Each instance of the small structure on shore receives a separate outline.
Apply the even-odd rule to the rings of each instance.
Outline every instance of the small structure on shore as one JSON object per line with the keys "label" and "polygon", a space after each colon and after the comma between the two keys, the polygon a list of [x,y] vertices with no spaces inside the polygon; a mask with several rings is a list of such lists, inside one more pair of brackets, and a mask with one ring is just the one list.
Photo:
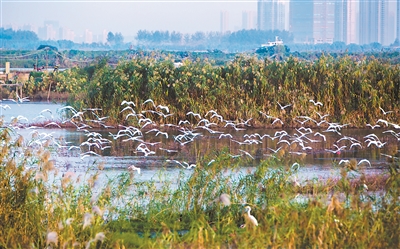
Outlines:
{"label": "small structure on shore", "polygon": [[280,37],[276,36],[275,39],[275,41],[273,42],[269,42],[265,44],[261,44],[262,49],[264,47],[271,47],[279,45],[283,45],[282,46],[284,45],[282,40],[278,38]]}

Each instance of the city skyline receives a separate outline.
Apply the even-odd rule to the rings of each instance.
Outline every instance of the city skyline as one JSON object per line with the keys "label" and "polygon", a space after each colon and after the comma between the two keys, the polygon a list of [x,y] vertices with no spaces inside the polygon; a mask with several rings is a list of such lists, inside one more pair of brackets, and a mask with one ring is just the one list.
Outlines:
{"label": "city skyline", "polygon": [[198,1],[164,0],[156,0],[142,1],[138,0],[116,1],[104,1],[90,0],[69,2],[65,1],[52,1],[44,0],[40,1],[30,0],[24,1],[1,1],[1,27],[15,27],[19,29],[28,25],[33,26],[37,29],[43,26],[45,21],[57,21],[59,26],[74,32],[76,36],[82,36],[88,30],[95,35],[100,35],[105,30],[115,33],[122,33],[125,38],[132,39],[139,30],[160,31],[174,31],[182,33],[209,32],[220,32],[220,15],[222,11],[228,12],[230,17],[227,29],[231,31],[242,29],[242,11],[256,11],[257,0],[222,0],[214,1],[202,0]]}
{"label": "city skyline", "polygon": [[[346,43],[367,44],[374,42],[378,42],[384,45],[391,45],[399,35],[399,26],[400,5],[399,0],[376,0],[372,1],[344,0],[248,0],[225,0],[213,1],[203,0],[192,2],[177,0],[154,0],[146,1],[134,0],[109,2],[93,0],[78,1],[65,5],[66,1],[52,2],[47,0],[37,1],[1,1],[1,27],[34,31],[41,40],[71,40],[75,42],[91,43],[95,42],[106,43],[108,32],[121,33],[127,42],[133,42],[138,30],[179,32],[185,34],[199,32],[232,32],[244,29],[275,30],[288,31],[294,35],[294,41],[298,43],[331,43],[335,41],[341,41]],[[123,7],[136,7],[136,12],[142,7],[147,18],[134,17],[141,18],[139,22],[135,22],[125,16],[126,13],[134,14],[134,8],[123,9]],[[93,13],[86,12],[97,2],[102,6],[110,6],[110,8]],[[62,12],[64,16],[47,8],[57,6],[65,7]],[[184,15],[196,12],[196,16],[185,19]],[[42,17],[26,22],[33,16],[27,12]],[[176,8],[172,6],[191,6],[189,9]],[[39,4],[29,9],[25,4]],[[118,13],[121,18],[116,18],[115,10],[123,11]],[[19,22],[5,23],[16,18]],[[79,27],[73,26],[73,21],[77,21]],[[42,3],[49,4],[44,9]],[[80,13],[76,8],[81,6]]]}

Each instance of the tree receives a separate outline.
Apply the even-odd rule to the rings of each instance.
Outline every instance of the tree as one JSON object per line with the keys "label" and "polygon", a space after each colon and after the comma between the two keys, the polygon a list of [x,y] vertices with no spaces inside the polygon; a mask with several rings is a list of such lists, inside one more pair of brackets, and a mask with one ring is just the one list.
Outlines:
{"label": "tree", "polygon": [[124,38],[122,34],[120,33],[116,33],[114,37],[114,40],[115,44],[119,45],[123,43]]}
{"label": "tree", "polygon": [[115,37],[113,33],[111,32],[109,32],[107,36],[107,42],[111,44],[113,44],[115,40]]}
{"label": "tree", "polygon": [[173,31],[171,34],[171,42],[175,44],[179,44],[181,42],[183,35],[181,33]]}

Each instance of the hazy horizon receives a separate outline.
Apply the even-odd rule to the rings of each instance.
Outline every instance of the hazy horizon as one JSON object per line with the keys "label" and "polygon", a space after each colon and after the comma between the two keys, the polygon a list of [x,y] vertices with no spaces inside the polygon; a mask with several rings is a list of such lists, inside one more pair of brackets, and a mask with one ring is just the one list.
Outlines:
{"label": "hazy horizon", "polygon": [[16,26],[20,29],[25,25],[32,25],[38,28],[44,26],[44,21],[57,21],[60,27],[68,28],[74,31],[75,35],[80,35],[84,33],[86,29],[90,30],[94,35],[102,34],[104,30],[114,32],[120,32],[125,37],[132,37],[136,35],[138,30],[158,31],[175,31],[183,33],[193,33],[198,31],[209,32],[220,31],[220,27],[221,23],[220,18],[221,11],[227,11],[229,14],[228,29],[232,31],[241,29],[242,25],[242,11],[257,11],[257,0],[240,0],[242,1],[229,0],[207,1],[208,0],[192,1],[168,0],[146,1],[135,0],[119,1],[95,1],[91,0],[81,1],[70,1],[66,0],[56,1],[49,1],[45,0],[39,1],[1,1],[1,28],[9,25]]}

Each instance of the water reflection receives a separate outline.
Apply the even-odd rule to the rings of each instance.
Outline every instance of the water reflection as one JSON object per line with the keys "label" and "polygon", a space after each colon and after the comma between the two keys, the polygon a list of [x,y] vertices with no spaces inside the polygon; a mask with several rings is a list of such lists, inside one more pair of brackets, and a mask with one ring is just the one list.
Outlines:
{"label": "water reflection", "polygon": [[[25,102],[21,103],[15,102],[11,100],[3,100],[1,102],[2,108],[0,108],[0,115],[6,123],[10,122],[13,117],[21,116],[25,117],[29,120],[21,122],[25,124],[32,123],[38,122],[37,123],[46,121],[51,120],[61,120],[61,116],[58,112],[58,109],[64,105],[62,103],[36,102]],[[41,112],[45,110],[49,110],[50,111]]]}
{"label": "water reflection", "polygon": [[[90,129],[90,132],[76,129],[51,129],[36,127],[16,130],[28,141],[32,141],[34,134],[44,135],[50,137],[54,160],[60,169],[82,172],[89,170],[99,163],[103,164],[107,175],[113,175],[127,170],[128,166],[133,164],[142,169],[141,179],[149,180],[154,178],[160,168],[164,168],[172,177],[180,172],[182,168],[172,160],[182,161],[202,167],[207,164],[223,150],[233,158],[241,158],[242,170],[252,170],[260,161],[269,157],[279,157],[283,166],[298,162],[303,166],[298,174],[302,178],[316,178],[336,175],[338,171],[331,166],[343,159],[355,159],[359,161],[367,158],[371,163],[371,167],[363,166],[366,171],[374,173],[385,167],[387,158],[384,154],[392,155],[398,151],[398,140],[384,129],[341,129],[340,133],[328,132],[324,129],[313,129],[306,140],[302,140],[304,144],[294,143],[299,137],[303,137],[306,132],[296,129],[259,129],[247,128],[243,130],[237,130],[233,128],[212,129],[217,132],[211,132],[206,129],[198,127],[175,128],[166,126],[158,128],[162,131],[169,135],[158,135],[148,130],[142,130],[142,134],[138,140],[132,140],[127,137],[116,139],[112,138],[118,133],[119,129]],[[19,115],[23,116],[30,120],[52,120],[63,119],[57,111],[63,104],[39,103],[32,103],[26,102],[22,104],[8,103],[12,108],[2,110],[5,122],[10,121],[12,117]],[[108,148],[104,149],[93,147],[89,148],[93,155],[81,156],[89,151],[88,146],[82,146],[95,131],[100,137],[111,141]],[[189,130],[197,135],[192,142],[184,144],[176,140],[178,137]],[[382,148],[372,145],[368,146],[366,135],[375,134],[382,143],[387,143]],[[153,153],[147,156],[137,148],[143,144]],[[355,140],[360,141],[360,146],[350,146]],[[342,151],[331,153],[339,147],[346,146]],[[284,137],[276,138],[283,133],[288,133]],[[345,138],[353,138],[353,142]],[[43,112],[46,108],[50,111]],[[100,156],[94,156],[94,152]],[[224,136],[220,134],[231,134]]]}

